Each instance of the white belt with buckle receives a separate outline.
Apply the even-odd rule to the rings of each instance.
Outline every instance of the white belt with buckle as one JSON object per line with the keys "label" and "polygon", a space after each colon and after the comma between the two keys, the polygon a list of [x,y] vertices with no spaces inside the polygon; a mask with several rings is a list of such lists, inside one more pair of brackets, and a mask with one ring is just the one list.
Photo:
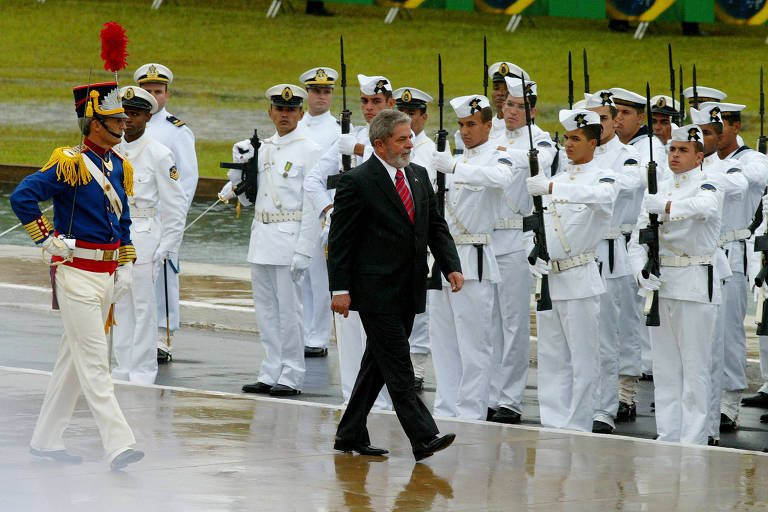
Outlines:
{"label": "white belt with buckle", "polygon": [[562,259],[555,259],[551,260],[551,265],[552,267],[551,272],[555,274],[562,272],[571,268],[588,264],[588,263],[596,261],[597,256],[595,252],[591,251],[573,257]]}
{"label": "white belt with buckle", "polygon": [[636,226],[633,224],[621,224],[619,227],[620,231],[624,234],[631,234]]}
{"label": "white belt with buckle", "polygon": [[712,264],[712,256],[680,256],[660,255],[660,262],[661,266],[674,267],[680,267],[695,266],[708,265]]}
{"label": "white belt with buckle", "polygon": [[487,234],[457,234],[452,236],[456,245],[489,245],[491,242],[491,236]]}
{"label": "white belt with buckle", "polygon": [[725,244],[732,241],[743,240],[750,238],[751,234],[750,229],[740,229],[738,230],[730,231],[722,233],[719,238],[718,243],[719,247],[721,247]]}
{"label": "white belt with buckle", "polygon": [[612,227],[605,231],[602,238],[605,240],[612,240],[622,238],[624,236],[621,228],[617,227]]}
{"label": "white belt with buckle", "polygon": [[302,216],[302,212],[298,209],[293,211],[275,212],[255,212],[255,220],[264,224],[295,221],[300,223]]}
{"label": "white belt with buckle", "polygon": [[119,253],[118,249],[103,250],[101,249],[90,249],[79,247],[75,247],[72,253],[72,257],[97,261],[118,261]]}
{"label": "white belt with buckle", "polygon": [[157,216],[158,212],[157,208],[140,208],[130,206],[130,218],[153,218]]}
{"label": "white belt with buckle", "polygon": [[521,230],[523,227],[523,220],[521,216],[515,216],[517,217],[506,218],[502,218],[498,219],[495,226],[495,230],[514,230],[512,229]]}

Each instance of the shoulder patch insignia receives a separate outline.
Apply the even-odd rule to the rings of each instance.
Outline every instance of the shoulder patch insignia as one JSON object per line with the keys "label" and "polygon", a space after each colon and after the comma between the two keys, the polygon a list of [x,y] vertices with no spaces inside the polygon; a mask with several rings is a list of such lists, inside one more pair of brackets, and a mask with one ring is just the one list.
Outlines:
{"label": "shoulder patch insignia", "polygon": [[714,191],[716,191],[717,190],[715,186],[711,184],[707,183],[703,183],[700,188],[703,190]]}
{"label": "shoulder patch insignia", "polygon": [[176,127],[180,127],[185,125],[185,123],[174,116],[169,114],[166,118],[167,121],[171,123]]}
{"label": "shoulder patch insignia", "polygon": [[630,158],[626,160],[625,160],[624,164],[625,166],[632,165],[638,165],[638,161],[636,159]]}
{"label": "shoulder patch insignia", "polygon": [[601,183],[614,183],[615,181],[615,179],[610,177],[602,177],[604,178],[600,178],[599,181]]}
{"label": "shoulder patch insignia", "polygon": [[551,144],[547,141],[540,141],[537,145],[537,146],[544,147],[551,147]]}
{"label": "shoulder patch insignia", "polygon": [[174,180],[178,180],[179,174],[176,166],[174,164],[169,170],[170,178]]}
{"label": "shoulder patch insignia", "polygon": [[741,172],[741,169],[739,168],[730,168],[727,172],[727,174],[733,174],[731,173]]}
{"label": "shoulder patch insignia", "polygon": [[513,164],[509,159],[505,158],[501,158],[497,160],[500,163],[509,166],[513,166]]}

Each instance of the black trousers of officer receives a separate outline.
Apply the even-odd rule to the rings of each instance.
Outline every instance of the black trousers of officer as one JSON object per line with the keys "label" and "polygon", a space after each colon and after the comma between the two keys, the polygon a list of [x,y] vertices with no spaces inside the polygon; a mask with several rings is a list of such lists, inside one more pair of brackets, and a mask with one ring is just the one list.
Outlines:
{"label": "black trousers of officer", "polygon": [[337,437],[347,441],[370,444],[366,423],[367,416],[384,384],[386,385],[393,403],[394,410],[404,430],[412,445],[429,439],[438,434],[439,431],[428,409],[414,389],[414,373],[410,357],[409,339],[415,316],[413,312],[404,312],[400,314],[384,314],[360,312],[360,317],[367,336],[366,348],[363,355],[360,369],[353,388],[347,408],[342,417],[337,430]]}

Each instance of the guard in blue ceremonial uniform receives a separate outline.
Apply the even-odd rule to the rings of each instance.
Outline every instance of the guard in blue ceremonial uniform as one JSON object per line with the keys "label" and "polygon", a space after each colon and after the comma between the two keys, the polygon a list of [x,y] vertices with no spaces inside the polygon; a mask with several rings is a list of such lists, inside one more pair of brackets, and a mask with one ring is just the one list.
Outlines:
{"label": "guard in blue ceremonial uniform", "polygon": [[[112,322],[112,305],[131,288],[135,251],[130,238],[130,217],[127,196],[133,193],[133,170],[129,163],[110,148],[120,142],[125,126],[125,115],[118,94],[117,84],[113,82],[81,86],[73,89],[80,129],[85,137],[80,146],[57,148],[43,167],[23,180],[11,196],[11,207],[36,244],[42,247],[44,260],[51,266],[54,309],[60,309],[65,331],[60,344],[59,352],[30,445],[32,454],[70,463],[81,463],[83,458],[65,452],[62,435],[73,413],[78,397],[82,392],[98,426],[104,449],[113,470],[140,460],[144,453],[132,448],[136,441],[116,399],[109,371],[109,356],[105,330]],[[52,199],[54,210],[54,225],[39,211],[38,202]]]}

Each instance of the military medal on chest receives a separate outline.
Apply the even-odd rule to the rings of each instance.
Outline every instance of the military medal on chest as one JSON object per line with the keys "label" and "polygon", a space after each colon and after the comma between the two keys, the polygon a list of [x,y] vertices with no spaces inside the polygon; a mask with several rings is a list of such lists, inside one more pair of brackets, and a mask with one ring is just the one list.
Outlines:
{"label": "military medal on chest", "polygon": [[290,162],[286,162],[284,169],[282,174],[284,178],[287,178],[288,175],[290,170],[291,169],[293,164],[289,161]]}

